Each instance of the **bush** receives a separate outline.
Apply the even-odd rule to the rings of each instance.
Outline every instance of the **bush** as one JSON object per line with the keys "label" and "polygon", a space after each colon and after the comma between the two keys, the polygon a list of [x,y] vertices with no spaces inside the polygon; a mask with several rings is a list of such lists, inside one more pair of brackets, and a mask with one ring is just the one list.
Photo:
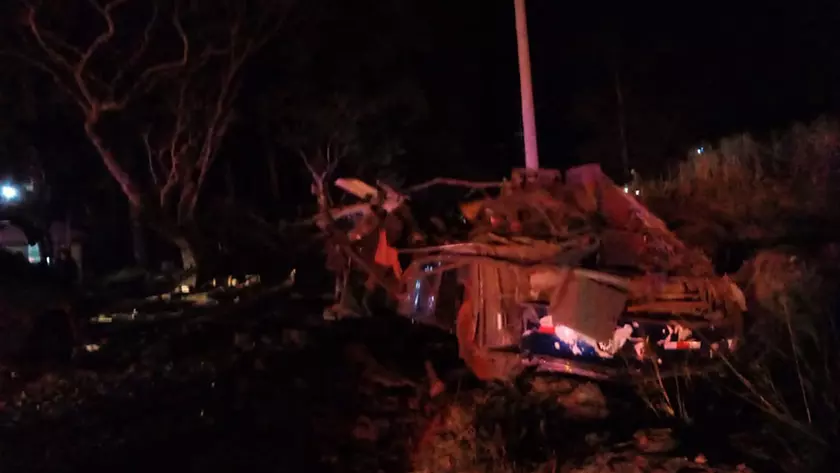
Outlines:
{"label": "bush", "polygon": [[[830,242],[840,217],[840,208],[835,203],[840,195],[832,188],[840,169],[840,125],[831,119],[820,119],[808,125],[797,125],[762,142],[746,134],[722,140],[717,146],[683,160],[668,177],[641,183],[646,205],[672,225],[684,240],[713,252],[734,242],[744,245],[755,255],[736,275],[749,300],[750,324],[744,348],[735,359],[728,360],[735,383],[713,381],[755,407],[766,427],[760,435],[752,435],[768,457],[789,471],[814,471],[833,463],[833,445],[840,441],[840,360],[837,356],[840,346],[833,289],[838,277],[832,272],[838,262],[814,251],[821,241]],[[785,250],[779,249],[779,243],[789,244]]]}
{"label": "bush", "polygon": [[703,153],[690,156],[665,177],[641,182],[645,202],[658,214],[688,235],[687,239],[707,238],[702,235],[712,235],[716,238],[760,240],[785,238],[804,229],[792,223],[805,221],[835,221],[839,215],[835,200],[839,196],[832,188],[840,170],[840,123],[824,118],[807,125],[796,125],[786,132],[761,142],[746,134],[723,139],[716,147],[708,147]]}
{"label": "bush", "polygon": [[[784,462],[788,471],[815,471],[832,463],[832,446],[840,441],[840,360],[836,355],[840,349],[840,333],[837,329],[833,293],[833,276],[824,272],[825,261],[813,261],[787,251],[766,250],[758,253],[745,270],[746,278],[745,288],[749,298],[752,321],[744,351],[731,366],[739,382],[735,386],[736,392],[766,415],[772,428],[765,432],[771,436],[765,446],[774,445],[773,458]],[[780,451],[786,453],[782,459],[778,457]]]}

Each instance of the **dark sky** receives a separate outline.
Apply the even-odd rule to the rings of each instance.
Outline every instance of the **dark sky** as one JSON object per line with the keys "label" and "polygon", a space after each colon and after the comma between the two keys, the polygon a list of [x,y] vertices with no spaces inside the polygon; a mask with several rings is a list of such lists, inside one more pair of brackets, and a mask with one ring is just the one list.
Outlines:
{"label": "dark sky", "polygon": [[[620,147],[614,77],[618,74],[623,90],[631,165],[648,174],[664,171],[666,162],[683,157],[692,145],[744,130],[759,134],[824,114],[835,114],[840,106],[840,2],[667,2],[564,2],[560,0],[527,0],[541,165],[562,168],[579,162],[596,161],[612,172],[619,165]],[[264,179],[264,147],[258,105],[267,103],[272,115],[282,115],[281,107],[269,101],[273,90],[292,90],[301,83],[347,83],[342,75],[361,62],[376,63],[381,43],[390,43],[389,72],[358,81],[373,89],[401,75],[421,82],[428,104],[429,123],[413,131],[406,146],[411,151],[399,166],[407,182],[441,175],[491,180],[509,174],[511,167],[523,165],[513,0],[317,0],[305,0],[304,5],[334,4],[333,19],[314,26],[292,27],[251,66],[238,108],[237,122],[226,142],[228,156],[249,155],[253,170],[242,180]],[[75,142],[43,137],[45,133],[80,134],[73,108],[46,125],[44,112],[32,126],[31,140],[89,154],[92,165],[101,165],[82,136]],[[295,41],[320,47],[321,51],[304,51],[293,64],[283,56]],[[300,169],[286,171],[288,181],[302,182]],[[2,26],[9,34],[20,27],[7,20]],[[40,89],[31,93],[42,103],[46,93]],[[22,76],[9,69],[11,82]],[[12,99],[21,94],[11,91],[2,97]],[[232,166],[243,167],[244,160],[234,159]],[[293,155],[291,167],[301,167]],[[56,126],[62,120],[70,120],[66,126]]]}
{"label": "dark sky", "polygon": [[[696,144],[746,130],[759,135],[825,114],[837,115],[840,102],[840,1],[742,2],[567,2],[560,0],[527,0],[541,166],[561,168],[583,162],[599,162],[614,176],[621,166],[615,86],[618,75],[624,96],[630,163],[645,176],[661,173]],[[304,205],[311,211],[310,178],[272,119],[288,117],[288,110],[278,96],[298,97],[360,92],[359,102],[367,104],[367,95],[404,83],[421,87],[426,116],[401,135],[406,152],[384,167],[394,170],[410,185],[437,176],[495,180],[524,165],[513,0],[301,0],[303,23],[292,23],[248,65],[232,125],[204,192],[206,200],[234,195],[238,202],[292,219]],[[0,72],[0,103],[7,112],[0,122],[0,154],[20,157],[35,152],[48,171],[57,212],[73,206],[77,215],[109,214],[125,217],[124,200],[111,198],[119,192],[82,131],[81,115],[44,74],[7,60]],[[131,117],[115,121],[108,144],[135,165],[147,162]],[[19,3],[0,3],[0,40],[26,51],[25,30],[19,22]],[[45,2],[60,9],[54,17],[85,44],[104,26],[96,14],[78,18],[63,14],[59,3]],[[400,126],[401,117],[392,115],[367,130],[371,143],[397,135],[386,125]],[[283,197],[271,201],[267,162],[278,163]],[[142,37],[143,21],[130,11],[122,18],[125,34]],[[376,172],[365,174],[352,164],[340,172],[370,180]],[[105,56],[96,64],[107,72],[111,62]],[[164,56],[172,49],[161,46],[152,53]],[[367,159],[370,149],[366,147],[359,158]],[[66,3],[88,6],[84,0]],[[232,187],[226,178],[234,173]]]}
{"label": "dark sky", "polygon": [[[588,160],[618,161],[619,151],[613,74],[618,70],[625,98],[625,111],[629,132],[631,164],[642,169],[657,169],[663,159],[678,156],[693,143],[744,130],[759,133],[785,127],[795,120],[809,120],[820,114],[835,112],[840,102],[840,2],[768,2],[757,6],[752,2],[672,2],[665,4],[626,2],[619,6],[598,2],[563,2],[555,0],[527,0],[541,164],[551,168]],[[520,128],[513,0],[494,0],[483,7],[485,40],[481,45],[484,76],[482,101],[482,136],[500,152],[495,161],[522,158],[521,143],[515,135]]]}

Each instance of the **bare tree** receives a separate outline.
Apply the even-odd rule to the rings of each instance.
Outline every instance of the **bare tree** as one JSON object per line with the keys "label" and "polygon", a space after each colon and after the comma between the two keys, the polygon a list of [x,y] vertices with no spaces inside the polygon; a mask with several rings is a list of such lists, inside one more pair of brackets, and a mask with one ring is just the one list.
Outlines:
{"label": "bare tree", "polygon": [[[150,226],[179,247],[185,269],[197,266],[196,210],[201,192],[230,124],[243,66],[279,28],[290,7],[289,0],[156,0],[149,2],[134,0],[70,0],[59,2],[28,2],[22,19],[26,42],[39,54],[27,57],[29,62],[49,75],[77,106],[82,115],[85,134],[134,209],[140,212]],[[101,25],[99,32],[90,39],[73,24]],[[135,137],[134,143],[145,148],[145,153],[125,151],[125,137]],[[136,18],[142,14],[149,20],[136,28]]]}
{"label": "bare tree", "polygon": [[327,211],[332,205],[329,193],[329,184],[341,172],[347,172],[356,177],[369,177],[381,173],[403,153],[403,141],[405,130],[412,127],[425,106],[423,94],[411,84],[401,85],[384,88],[376,93],[363,95],[353,90],[339,90],[328,96],[315,93],[300,93],[297,88],[293,95],[284,91],[280,97],[276,97],[276,109],[282,110],[281,114],[273,117],[277,137],[285,150],[301,159],[306,170],[312,179],[312,192],[318,203],[319,212]]}

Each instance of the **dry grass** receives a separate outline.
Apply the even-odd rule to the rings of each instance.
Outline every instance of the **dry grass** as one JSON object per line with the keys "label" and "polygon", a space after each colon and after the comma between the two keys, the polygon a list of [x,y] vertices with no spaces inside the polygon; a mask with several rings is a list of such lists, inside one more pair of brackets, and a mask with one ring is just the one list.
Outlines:
{"label": "dry grass", "polygon": [[[734,241],[745,242],[758,252],[738,274],[750,301],[752,324],[744,350],[737,359],[728,360],[735,383],[725,386],[754,406],[771,422],[761,441],[772,458],[791,471],[813,471],[832,463],[833,447],[840,439],[840,335],[836,323],[833,267],[839,266],[838,261],[815,255],[809,235],[831,236],[840,217],[836,187],[840,169],[840,123],[822,118],[809,125],[797,125],[763,143],[746,134],[726,139],[699,155],[689,156],[668,177],[642,184],[646,203],[675,226],[683,238],[710,250]],[[780,240],[795,243],[788,251],[772,247]]]}
{"label": "dry grass", "polygon": [[751,261],[746,289],[751,299],[753,322],[748,338],[747,349],[740,360],[733,360],[731,367],[740,382],[736,387],[736,393],[758,408],[777,427],[769,431],[775,450],[770,456],[784,461],[788,471],[816,471],[833,462],[833,447],[840,439],[840,360],[837,356],[840,345],[840,333],[837,329],[833,298],[833,284],[819,270],[826,261],[810,261],[782,251],[762,251]]}
{"label": "dry grass", "polygon": [[689,471],[712,473],[748,473],[754,471],[744,466],[710,465],[702,455],[687,457],[674,452],[680,442],[670,428],[657,428],[637,430],[629,437],[626,424],[634,425],[635,411],[618,411],[609,422],[602,422],[604,413],[596,413],[596,418],[585,420],[570,409],[592,385],[558,377],[538,377],[522,379],[519,387],[490,386],[461,393],[447,402],[431,424],[417,446],[413,461],[413,473],[556,473],[675,473]]}

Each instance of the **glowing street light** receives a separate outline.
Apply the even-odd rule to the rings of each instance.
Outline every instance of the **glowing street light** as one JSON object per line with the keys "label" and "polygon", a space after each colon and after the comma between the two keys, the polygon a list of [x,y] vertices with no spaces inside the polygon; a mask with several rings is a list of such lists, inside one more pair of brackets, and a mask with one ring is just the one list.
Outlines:
{"label": "glowing street light", "polygon": [[0,196],[4,202],[8,202],[15,201],[20,199],[20,191],[17,186],[10,184],[3,184],[0,188]]}

